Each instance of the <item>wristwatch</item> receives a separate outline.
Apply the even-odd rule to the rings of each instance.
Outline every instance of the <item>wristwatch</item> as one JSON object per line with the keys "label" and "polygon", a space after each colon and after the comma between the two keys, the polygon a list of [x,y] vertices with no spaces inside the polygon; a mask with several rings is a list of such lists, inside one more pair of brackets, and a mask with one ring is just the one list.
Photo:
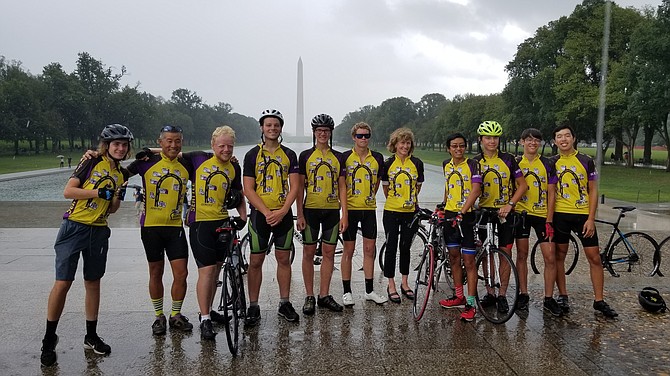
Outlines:
{"label": "wristwatch", "polygon": [[510,206],[515,207],[516,203],[514,201],[510,200],[508,203]]}

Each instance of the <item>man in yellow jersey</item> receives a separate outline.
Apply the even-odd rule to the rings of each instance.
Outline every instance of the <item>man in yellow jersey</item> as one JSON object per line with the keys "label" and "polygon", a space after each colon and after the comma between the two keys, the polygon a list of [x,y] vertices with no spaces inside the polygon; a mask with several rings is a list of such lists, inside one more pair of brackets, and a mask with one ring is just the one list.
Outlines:
{"label": "man in yellow jersey", "polygon": [[[480,207],[498,210],[498,215],[492,219],[497,229],[499,248],[504,252],[511,256],[511,248],[514,243],[512,223],[505,218],[513,211],[516,204],[527,189],[527,185],[522,173],[513,155],[508,153],[499,151],[500,137],[503,131],[501,125],[495,121],[483,121],[478,128],[479,141],[482,152],[473,159],[479,162],[482,179],[482,193],[479,203]],[[501,269],[505,285],[500,288],[500,295],[496,297],[489,293],[482,298],[481,305],[485,307],[491,307],[495,305],[500,313],[505,313],[509,311],[509,303],[505,294],[506,286],[509,276],[509,271]]]}
{"label": "man in yellow jersey", "polygon": [[[456,133],[447,137],[446,141],[451,158],[443,161],[443,171],[445,178],[444,210],[446,219],[454,219],[462,221],[461,230],[458,229],[458,222],[454,223],[447,222],[444,226],[444,239],[449,252],[450,262],[455,291],[455,296],[442,300],[438,303],[445,308],[464,308],[460,318],[465,321],[473,321],[476,313],[477,277],[477,271],[475,263],[476,250],[474,232],[475,215],[472,208],[481,192],[481,176],[479,170],[479,164],[475,161],[466,157],[467,140],[462,134]],[[468,288],[466,297],[463,290],[463,271],[461,267],[461,257],[465,266]]]}
{"label": "man in yellow jersey", "polygon": [[[191,331],[193,326],[185,315],[180,314],[187,287],[188,246],[182,222],[182,211],[189,171],[186,163],[179,155],[181,151],[183,136],[181,127],[166,124],[161,130],[158,142],[161,149],[160,154],[148,153],[140,153],[137,159],[129,165],[128,169],[132,175],[139,174],[142,178],[142,183],[145,194],[144,209],[140,216],[141,237],[149,267],[149,293],[155,313],[155,320],[152,326],[153,335],[162,335],[166,333],[168,323],[172,330]],[[171,290],[172,308],[169,320],[167,320],[163,312],[163,299],[164,293],[163,278],[165,262],[166,255],[172,270],[173,280]]]}
{"label": "man in yellow jersey", "polygon": [[364,299],[379,304],[383,304],[388,301],[387,297],[376,293],[373,286],[375,246],[377,236],[376,203],[376,196],[381,180],[383,164],[383,157],[381,153],[370,150],[368,146],[371,135],[371,128],[367,123],[359,122],[354,125],[351,131],[354,147],[350,150],[344,152],[342,158],[346,171],[348,226],[342,235],[344,242],[344,247],[340,265],[343,287],[343,305],[348,306],[354,306],[354,300],[351,287],[352,259],[356,242],[357,230],[360,225],[363,238],[363,267],[365,282],[365,290]]}
{"label": "man in yellow jersey", "polygon": [[571,231],[576,233],[582,242],[585,254],[589,262],[590,273],[595,299],[592,307],[610,319],[618,316],[617,312],[604,301],[604,273],[599,252],[599,244],[595,222],[598,194],[596,181],[598,176],[595,164],[592,158],[577,151],[574,147],[576,139],[574,130],[568,125],[563,125],[553,129],[554,141],[560,153],[552,158],[555,162],[558,179],[554,223],[555,232],[554,239],[557,251],[556,260],[556,279],[559,291],[559,297],[558,302],[564,313],[568,313],[570,309],[566,286],[564,264],[568,249],[569,236]]}
{"label": "man in yellow jersey", "polygon": [[274,237],[275,256],[277,261],[277,278],[280,296],[278,315],[290,322],[299,322],[299,317],[290,301],[290,289],[291,273],[290,252],[294,230],[291,206],[297,197],[299,182],[298,164],[296,154],[290,149],[282,145],[280,141],[284,120],[282,114],[274,108],[262,111],[259,121],[262,134],[262,142],[245,154],[243,166],[243,179],[244,193],[251,206],[248,228],[250,236],[250,245],[251,251],[248,274],[249,304],[245,325],[250,326],[256,325],[261,317],[258,302],[262,278],[262,269],[271,233]]}
{"label": "man in yellow jersey", "polygon": [[[346,229],[348,221],[347,216],[346,185],[341,153],[331,149],[334,121],[330,115],[320,113],[312,119],[311,123],[315,145],[301,153],[298,160],[300,179],[297,198],[297,230],[302,231],[303,241],[302,273],[306,292],[303,314],[314,315],[316,305],[340,313],[344,307],[337,303],[329,292],[334,266],[334,256],[338,235]],[[323,260],[320,269],[320,283],[318,300],[314,295],[314,266],[313,262],[320,231]],[[343,210],[340,218],[340,205]]]}
{"label": "man in yellow jersey", "polygon": [[386,200],[383,216],[383,224],[386,234],[386,248],[384,268],[384,275],[388,280],[387,294],[389,299],[396,304],[402,302],[394,280],[396,265],[396,256],[399,250],[399,269],[401,276],[401,291],[408,299],[413,300],[414,294],[408,282],[412,234],[418,229],[409,227],[416,210],[418,210],[418,195],[424,180],[424,167],[423,162],[412,154],[415,145],[413,132],[408,128],[403,127],[396,130],[391,134],[387,149],[394,154],[384,162],[382,185]]}
{"label": "man in yellow jersey", "polygon": [[[201,339],[214,341],[216,333],[211,322],[226,323],[226,318],[211,308],[213,303],[218,277],[229,245],[219,241],[219,234],[215,230],[227,223],[238,229],[242,229],[247,220],[246,203],[242,195],[241,170],[239,163],[231,161],[235,142],[235,132],[230,126],[222,126],[215,129],[212,135],[211,142],[213,153],[198,151],[183,153],[182,156],[191,170],[192,192],[191,206],[187,214],[190,244],[198,269],[198,278],[196,289],[200,315]],[[231,221],[227,208],[236,208],[240,216],[239,220]]]}
{"label": "man in yellow jersey", "polygon": [[80,253],[83,260],[83,272],[85,295],[86,334],[84,338],[84,349],[91,350],[97,354],[110,354],[111,348],[97,335],[97,327],[100,298],[100,281],[105,272],[108,249],[108,240],[111,233],[107,223],[108,215],[117,211],[123,198],[128,173],[120,167],[120,161],[128,158],[133,135],[126,127],[118,124],[106,125],[100,136],[99,157],[81,161],[68,181],[63,192],[65,198],[73,200],[69,209],[65,214],[54,246],[56,256],[55,260],[56,278],[48,300],[46,331],[42,344],[40,362],[45,367],[54,365],[57,361],[56,346],[58,342],[56,330],[65,305],[67,294],[74,280]]}
{"label": "man in yellow jersey", "polygon": [[529,303],[528,284],[528,266],[527,261],[529,249],[529,236],[532,228],[540,242],[540,247],[544,260],[544,299],[543,306],[548,312],[557,317],[562,315],[562,311],[553,296],[553,292],[556,276],[555,248],[552,242],[554,231],[552,226],[555,205],[557,177],[554,162],[550,159],[538,154],[542,141],[542,136],[540,131],[534,128],[528,128],[522,132],[520,139],[524,152],[522,156],[517,157],[517,161],[529,188],[517,204],[516,211],[526,211],[527,215],[522,227],[515,234],[517,251],[516,266],[518,273],[520,288],[520,293],[517,302],[517,309],[527,312]]}

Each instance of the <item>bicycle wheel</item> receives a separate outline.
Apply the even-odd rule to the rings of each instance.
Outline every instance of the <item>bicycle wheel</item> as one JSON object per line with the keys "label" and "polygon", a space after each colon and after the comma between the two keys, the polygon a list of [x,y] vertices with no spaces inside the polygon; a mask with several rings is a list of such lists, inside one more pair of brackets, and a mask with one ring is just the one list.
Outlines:
{"label": "bicycle wheel", "polygon": [[[447,294],[455,294],[455,283],[451,272],[451,268],[449,260],[449,255],[448,251],[443,252],[439,247],[436,253],[441,255],[440,258],[446,258],[436,260],[436,264],[435,277],[433,287],[433,291],[440,291],[440,287],[441,281],[445,282],[447,288],[451,291],[447,291]],[[464,278],[462,279],[466,280],[466,276],[467,275],[463,274]],[[465,273],[465,269],[463,267],[463,273]]]}
{"label": "bicycle wheel", "polygon": [[419,321],[422,317],[425,311],[429,299],[433,281],[435,260],[432,245],[428,244],[424,249],[421,260],[417,269],[415,282],[413,306],[413,315],[416,321]]}
{"label": "bicycle wheel", "polygon": [[[573,271],[577,264],[579,255],[579,243],[571,233],[568,244],[568,250],[565,261],[566,268],[565,269],[565,274],[568,275]],[[539,274],[544,273],[544,259],[540,247],[540,243],[538,239],[533,246],[530,256],[531,267],[534,274]]]}
{"label": "bicycle wheel", "polygon": [[[423,254],[423,251],[428,242],[425,235],[419,231],[414,234],[410,248],[410,270],[412,270],[412,265],[418,265]],[[387,243],[385,241],[380,250],[378,256],[378,263],[381,270],[383,273],[384,267],[384,257]],[[396,266],[399,261],[399,255],[396,255]],[[416,267],[414,270],[417,271]]]}
{"label": "bicycle wheel", "polygon": [[670,236],[669,236],[663,240],[659,245],[658,251],[657,252],[656,263],[658,266],[656,273],[659,276],[663,277],[664,275],[662,272],[661,268],[661,264],[662,254],[668,254],[666,253],[670,251]]}
{"label": "bicycle wheel", "polygon": [[614,242],[608,253],[606,262],[616,274],[623,272],[627,272],[637,276],[653,276],[659,268],[660,258],[658,253],[659,245],[651,236],[641,232],[630,232],[625,234]]}
{"label": "bicycle wheel", "polygon": [[241,263],[240,265],[242,269],[244,275],[248,271],[249,261],[248,263],[250,252],[250,238],[248,233],[241,238],[240,242],[241,260],[240,258]]}
{"label": "bicycle wheel", "polygon": [[510,256],[496,248],[492,247],[479,253],[476,260],[477,271],[478,275],[477,288],[477,303],[479,312],[489,321],[495,324],[500,324],[509,320],[514,313],[519,291],[518,274]]}
{"label": "bicycle wheel", "polygon": [[225,328],[226,336],[229,349],[233,356],[237,355],[238,348],[239,328],[239,300],[238,279],[235,275],[235,270],[231,264],[227,263],[224,266],[221,305],[223,307],[224,317],[228,318]]}

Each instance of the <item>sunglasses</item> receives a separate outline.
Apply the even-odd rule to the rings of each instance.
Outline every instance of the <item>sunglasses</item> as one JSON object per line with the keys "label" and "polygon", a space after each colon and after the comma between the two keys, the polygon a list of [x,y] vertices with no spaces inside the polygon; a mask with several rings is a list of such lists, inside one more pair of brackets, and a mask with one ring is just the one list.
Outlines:
{"label": "sunglasses", "polygon": [[365,134],[354,134],[355,138],[360,139],[369,139],[371,136],[370,132]]}
{"label": "sunglasses", "polygon": [[161,132],[171,132],[182,133],[183,131],[181,127],[177,126],[169,125],[165,125],[161,130]]}

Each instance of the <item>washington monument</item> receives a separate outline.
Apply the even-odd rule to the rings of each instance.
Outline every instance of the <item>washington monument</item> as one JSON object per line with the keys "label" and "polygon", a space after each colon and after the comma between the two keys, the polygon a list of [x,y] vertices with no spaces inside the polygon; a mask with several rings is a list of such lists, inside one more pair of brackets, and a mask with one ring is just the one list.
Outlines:
{"label": "washington monument", "polygon": [[304,137],[304,110],[303,87],[303,64],[300,56],[299,58],[297,68],[297,97],[296,120],[296,137]]}

